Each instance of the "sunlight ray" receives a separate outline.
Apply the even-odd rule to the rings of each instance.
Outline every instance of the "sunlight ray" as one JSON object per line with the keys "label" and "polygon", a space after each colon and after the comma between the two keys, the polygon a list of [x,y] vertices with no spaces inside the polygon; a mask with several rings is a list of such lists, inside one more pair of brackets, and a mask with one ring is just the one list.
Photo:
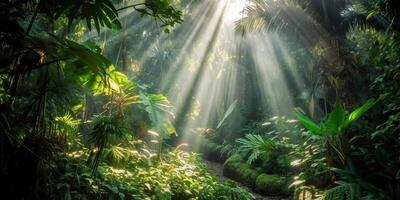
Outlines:
{"label": "sunlight ray", "polygon": [[252,57],[255,63],[254,67],[257,75],[257,79],[263,99],[267,108],[272,114],[277,115],[289,114],[293,111],[292,96],[288,88],[286,79],[283,75],[278,62],[271,43],[271,40],[276,40],[279,38],[275,35],[270,35],[266,33],[256,33],[249,36],[248,43]]}

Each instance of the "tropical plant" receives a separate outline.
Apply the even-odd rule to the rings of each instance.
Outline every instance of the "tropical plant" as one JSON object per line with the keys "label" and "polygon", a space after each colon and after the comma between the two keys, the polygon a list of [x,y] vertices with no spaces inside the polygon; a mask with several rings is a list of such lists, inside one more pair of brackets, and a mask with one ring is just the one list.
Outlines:
{"label": "tropical plant", "polygon": [[[216,197],[220,200],[249,200],[254,199],[253,195],[242,188],[233,181],[227,180],[222,183],[224,184],[218,184],[217,186],[216,193]],[[203,198],[206,199],[208,198]]]}
{"label": "tropical plant", "polygon": [[328,166],[333,167],[343,167],[346,165],[348,153],[348,141],[344,139],[344,134],[347,128],[353,123],[358,120],[361,116],[375,105],[381,98],[377,100],[371,99],[366,102],[361,106],[357,108],[353,111],[351,113],[347,114],[342,104],[337,102],[334,106],[332,112],[328,114],[325,120],[317,124],[313,122],[310,118],[298,111],[295,114],[300,123],[315,136],[324,137],[327,147],[327,158]]}
{"label": "tropical plant", "polygon": [[135,167],[124,165],[119,166],[101,165],[96,172],[97,176],[91,176],[90,170],[84,163],[84,159],[87,155],[86,153],[72,152],[59,160],[67,162],[66,166],[61,164],[60,168],[66,172],[56,179],[58,183],[48,186],[55,191],[54,198],[62,198],[70,196],[72,198],[89,198],[144,199],[148,198],[163,199],[186,199],[197,198],[206,200],[217,199],[226,200],[230,199],[241,200],[251,200],[255,198],[246,190],[241,188],[236,184],[230,181],[222,183],[218,182],[216,178],[208,173],[205,167],[200,161],[197,154],[189,154],[176,149],[172,149],[169,153],[163,155],[164,159],[161,161],[152,157],[144,157],[140,152],[134,151],[131,153],[137,162]]}
{"label": "tropical plant", "polygon": [[[60,4],[50,1],[48,2],[44,1],[43,4],[46,9],[52,9],[56,11],[54,15],[50,10],[46,10],[48,15],[51,15],[56,19],[62,15],[66,15],[68,19],[68,25],[71,26],[74,21],[78,19],[85,20],[88,27],[90,31],[92,28],[92,23],[93,23],[98,33],[100,33],[100,28],[105,26],[110,29],[121,29],[121,24],[118,18],[118,12],[114,5],[111,1],[107,0],[96,0],[92,2],[85,2],[81,4],[76,4],[71,1],[65,1]],[[43,2],[39,2],[39,4]]]}
{"label": "tropical plant", "polygon": [[398,193],[398,189],[394,188],[393,189],[389,183],[386,187],[377,186],[364,179],[360,176],[350,169],[344,169],[346,170],[334,168],[333,170],[340,175],[340,180],[336,181],[336,186],[330,189],[325,192],[324,199],[338,199],[336,198],[345,199],[388,199],[386,200],[392,199],[396,199]]}
{"label": "tropical plant", "polygon": [[311,136],[304,131],[300,140],[301,141],[294,145],[294,150],[290,154],[295,159],[290,162],[291,166],[299,172],[293,177],[293,181],[290,187],[295,187],[296,189],[300,189],[303,187],[309,188],[307,187],[311,185],[319,188],[323,188],[330,184],[330,178],[329,169],[327,165],[326,156],[325,144],[323,143],[317,138]]}
{"label": "tropical plant", "polygon": [[325,192],[323,199],[326,200],[340,199],[345,200],[356,200],[361,198],[361,196],[360,189],[358,185],[344,182],[338,182],[338,186],[332,188]]}
{"label": "tropical plant", "polygon": [[91,121],[93,128],[89,135],[88,139],[91,144],[93,148],[89,157],[88,160],[91,164],[93,170],[92,171],[93,175],[97,171],[97,167],[98,167],[101,161],[101,157],[103,156],[103,152],[110,144],[110,142],[117,140],[121,141],[127,135],[121,119],[114,116],[110,116],[98,115],[93,117]]}
{"label": "tropical plant", "polygon": [[319,125],[315,124],[312,120],[305,115],[298,111],[295,114],[298,120],[309,130],[311,134],[318,136],[335,136],[344,133],[347,128],[353,123],[363,116],[363,114],[373,107],[381,98],[377,100],[371,99],[366,102],[361,106],[357,108],[353,111],[351,113],[347,114],[342,103],[337,102],[333,107],[333,110],[329,113],[325,121],[321,121]]}
{"label": "tropical plant", "polygon": [[145,2],[133,4],[134,5],[129,5],[118,9],[118,11],[120,11],[129,8],[133,8],[137,11],[143,14],[153,17],[158,20],[162,21],[162,27],[166,27],[165,32],[169,33],[169,31],[168,27],[172,27],[173,26],[177,23],[179,23],[183,22],[182,17],[182,11],[175,8],[174,9],[173,1],[169,0],[146,0]]}
{"label": "tropical plant", "polygon": [[156,143],[157,149],[157,154],[159,155],[161,154],[163,141],[171,135],[176,133],[175,129],[170,120],[174,115],[171,110],[171,107],[168,100],[165,96],[161,95],[152,94],[146,95],[143,93],[140,94],[140,103],[144,106],[144,110],[148,113],[149,118],[151,122],[151,130],[147,131],[154,136],[156,140],[152,140]]}
{"label": "tropical plant", "polygon": [[236,151],[236,152],[240,154],[245,158],[247,158],[247,162],[250,164],[254,162],[258,159],[265,160],[267,160],[269,155],[270,155],[275,146],[275,144],[272,140],[262,137],[261,135],[247,134],[244,138],[240,138],[235,141],[238,143],[238,147]]}
{"label": "tropical plant", "polygon": [[[400,141],[398,136],[399,124],[399,86],[398,76],[400,68],[398,62],[399,58],[398,37],[398,32],[394,30],[397,25],[393,18],[393,26],[384,32],[380,32],[370,28],[355,27],[347,36],[353,46],[351,48],[357,65],[362,66],[368,69],[370,74],[374,74],[369,81],[372,82],[369,89],[375,93],[383,93],[387,94],[380,107],[379,112],[372,113],[371,117],[358,127],[359,130],[350,139],[352,150],[352,158],[358,162],[353,162],[353,167],[350,172],[358,177],[357,181],[368,183],[383,191],[378,192],[362,187],[364,197],[368,193],[378,199],[396,199],[400,198],[399,181],[395,178],[398,177],[399,155],[399,151],[392,151],[400,148]],[[379,9],[396,9],[382,6],[391,3],[388,1],[377,1],[382,4],[374,6],[374,11],[380,13]],[[353,178],[352,180],[344,180],[350,182],[354,182]],[[374,44],[373,48],[370,44]],[[376,4],[376,1],[371,2]]]}

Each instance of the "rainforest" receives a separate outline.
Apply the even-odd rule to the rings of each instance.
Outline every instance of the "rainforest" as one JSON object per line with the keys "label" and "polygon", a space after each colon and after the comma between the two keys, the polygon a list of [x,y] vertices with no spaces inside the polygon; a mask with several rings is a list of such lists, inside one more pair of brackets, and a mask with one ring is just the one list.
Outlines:
{"label": "rainforest", "polygon": [[257,200],[400,200],[400,3],[395,0],[1,0],[0,8],[0,199],[9,200]]}

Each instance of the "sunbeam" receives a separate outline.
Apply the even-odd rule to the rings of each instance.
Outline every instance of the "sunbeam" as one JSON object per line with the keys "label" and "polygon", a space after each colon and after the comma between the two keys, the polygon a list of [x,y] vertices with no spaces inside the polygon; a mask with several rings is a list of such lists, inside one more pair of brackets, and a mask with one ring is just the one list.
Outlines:
{"label": "sunbeam", "polygon": [[[159,63],[166,66],[159,66],[166,69],[160,76],[159,87],[167,96],[174,107],[176,115],[174,123],[181,137],[180,143],[190,143],[193,150],[197,149],[199,144],[192,134],[200,129],[216,128],[217,123],[222,117],[227,108],[236,100],[245,103],[247,98],[262,98],[255,100],[261,104],[260,109],[275,115],[291,114],[293,107],[293,95],[289,88],[287,78],[292,79],[300,88],[295,88],[301,91],[302,79],[293,71],[281,72],[280,65],[286,65],[290,68],[294,66],[284,44],[277,35],[263,34],[254,34],[243,38],[235,32],[235,23],[244,16],[244,11],[247,1],[233,1],[226,0],[222,1],[207,1],[197,4],[194,11],[186,21],[173,31],[172,36],[160,36],[150,44],[139,62],[144,65],[153,59],[152,51],[165,43],[170,37],[181,38],[181,42],[175,43],[174,48],[179,50],[175,59],[168,63]],[[247,116],[235,116],[235,123],[224,127],[217,131],[232,132]],[[249,86],[245,86],[241,81],[246,81],[259,88],[258,94],[248,90]],[[277,59],[277,50],[282,56],[281,60]],[[243,59],[250,61],[246,65]],[[255,75],[248,77],[248,73]]]}
{"label": "sunbeam", "polygon": [[[247,0],[212,0],[193,3],[186,5],[190,12],[186,13],[184,22],[166,34],[150,31],[159,25],[148,19],[141,19],[139,14],[127,9],[121,13],[122,22],[137,25],[130,27],[124,27],[122,31],[122,37],[107,37],[107,32],[101,32],[106,39],[105,43],[114,43],[117,63],[125,64],[133,62],[133,56],[125,54],[131,45],[128,38],[123,34],[137,32],[135,37],[144,39],[136,45],[135,57],[139,59],[133,64],[139,66],[139,72],[130,74],[143,80],[149,79],[157,73],[157,80],[148,81],[146,87],[151,87],[165,94],[174,108],[175,116],[172,120],[179,136],[177,143],[189,143],[190,150],[196,150],[200,148],[200,139],[205,132],[217,132],[227,138],[235,138],[235,134],[246,120],[259,118],[260,113],[266,113],[270,116],[290,116],[294,109],[295,105],[307,104],[312,112],[319,109],[314,101],[303,101],[308,94],[307,87],[310,83],[311,65],[307,62],[300,69],[293,56],[293,49],[289,48],[288,41],[276,33],[256,32],[243,35],[238,32],[241,23],[245,23],[252,14],[252,7],[246,8],[252,2]],[[317,44],[322,48],[329,46],[326,40],[327,34],[305,11],[295,4],[284,2],[272,1],[267,4],[262,4],[260,8],[267,12],[273,13],[279,9],[274,18],[284,17],[288,20],[278,25],[274,22],[258,24],[271,29],[276,25],[278,29],[285,30],[293,29],[293,35],[304,45],[312,46]],[[223,119],[223,124],[217,127],[227,110],[235,102],[247,107],[247,111],[235,110],[228,120]],[[144,27],[148,30],[139,32],[135,31]],[[96,36],[91,32],[86,39]],[[158,66],[153,69],[147,66]]]}

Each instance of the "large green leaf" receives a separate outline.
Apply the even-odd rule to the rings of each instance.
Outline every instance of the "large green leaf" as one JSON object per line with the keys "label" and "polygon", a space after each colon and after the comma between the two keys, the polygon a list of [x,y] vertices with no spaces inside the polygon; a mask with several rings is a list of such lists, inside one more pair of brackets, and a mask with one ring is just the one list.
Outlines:
{"label": "large green leaf", "polygon": [[335,103],[334,107],[332,111],[328,116],[326,120],[318,125],[305,115],[298,111],[295,112],[295,115],[298,119],[312,134],[317,135],[323,136],[328,135],[338,135],[352,123],[359,119],[362,115],[370,109],[379,101],[386,96],[382,96],[377,100],[371,99],[358,108],[351,112],[346,118],[346,111],[342,103]]}
{"label": "large green leaf", "polygon": [[141,102],[145,107],[146,112],[147,112],[152,123],[153,128],[163,134],[163,138],[167,138],[171,134],[175,133],[175,129],[169,119],[169,117],[174,117],[172,112],[171,111],[172,106],[170,105],[168,100],[165,96],[161,95],[149,94],[145,94],[141,92],[140,95]]}
{"label": "large green leaf", "polygon": [[332,111],[328,116],[327,119],[324,124],[325,124],[325,130],[327,134],[336,135],[340,133],[341,129],[344,124],[346,118],[345,117],[346,112],[342,103],[337,102],[337,104],[336,102]]}
{"label": "large green leaf", "polygon": [[366,112],[374,106],[374,105],[378,102],[373,99],[369,99],[369,100],[349,114],[343,128],[347,128],[349,125],[357,120]]}
{"label": "large green leaf", "polygon": [[55,11],[55,19],[61,16],[66,15],[68,19],[68,25],[71,26],[73,21],[81,19],[85,21],[89,30],[93,29],[92,28],[92,23],[93,23],[98,33],[100,32],[100,28],[105,26],[111,29],[121,29],[121,24],[118,19],[118,12],[113,3],[109,0],[102,0],[84,1],[76,3],[76,1],[72,0],[66,0],[64,1],[59,1],[59,5]]}
{"label": "large green leaf", "polygon": [[303,114],[298,111],[296,111],[295,114],[296,118],[302,123],[307,130],[309,130],[312,134],[316,135],[320,135],[320,136],[324,134],[322,129],[321,126],[320,126],[315,123],[309,118]]}

